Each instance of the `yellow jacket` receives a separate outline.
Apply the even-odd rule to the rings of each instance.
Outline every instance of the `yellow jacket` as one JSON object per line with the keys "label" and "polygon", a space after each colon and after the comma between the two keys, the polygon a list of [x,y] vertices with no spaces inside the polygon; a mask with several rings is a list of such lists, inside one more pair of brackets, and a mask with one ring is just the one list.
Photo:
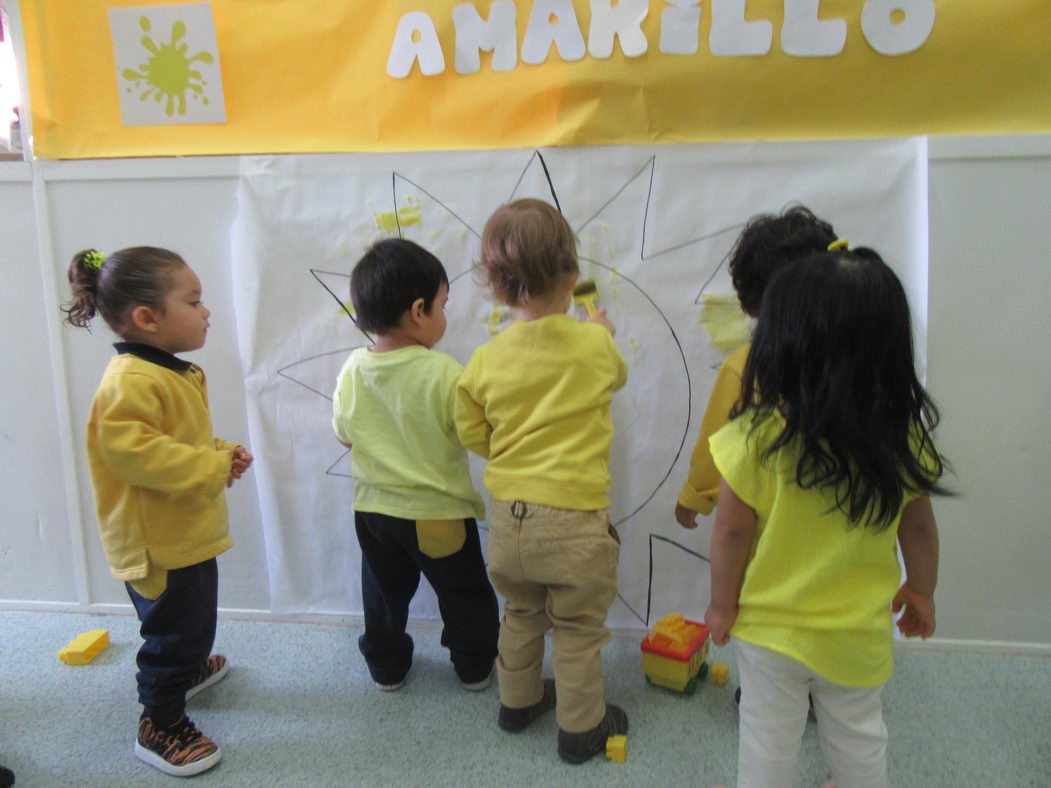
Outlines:
{"label": "yellow jacket", "polygon": [[702,422],[700,433],[692,452],[689,472],[680,492],[678,503],[690,510],[709,515],[716,505],[719,486],[721,476],[713,461],[709,445],[709,438],[729,421],[729,413],[734,403],[740,398],[742,377],[750,346],[746,344],[735,351],[725,359],[719,370]]}
{"label": "yellow jacket", "polygon": [[202,369],[151,346],[117,342],[118,354],[108,364],[91,406],[87,432],[87,452],[100,533],[113,578],[128,581],[146,578],[151,568],[174,569],[196,564],[220,554],[233,545],[228,532],[225,486],[231,472],[232,454],[238,445],[213,437],[205,377]]}
{"label": "yellow jacket", "polygon": [[612,393],[627,382],[627,365],[607,329],[597,324],[581,322],[567,315],[553,315],[530,321],[518,321],[474,352],[458,382],[454,416],[460,439],[467,448],[489,459],[482,478],[491,495],[498,500],[519,500],[566,509],[595,510],[607,507],[611,480],[608,468],[614,429],[610,412]]}

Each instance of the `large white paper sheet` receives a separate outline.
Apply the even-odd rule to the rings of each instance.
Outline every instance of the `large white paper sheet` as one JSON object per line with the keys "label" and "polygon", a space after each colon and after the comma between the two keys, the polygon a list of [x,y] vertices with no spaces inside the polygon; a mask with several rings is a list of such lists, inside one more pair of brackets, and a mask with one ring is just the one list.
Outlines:
{"label": "large white paper sheet", "polygon": [[[331,395],[336,375],[350,349],[369,342],[349,318],[349,272],[360,254],[375,239],[400,233],[434,251],[450,273],[449,330],[438,348],[465,363],[472,350],[506,325],[506,313],[495,307],[470,275],[481,229],[495,206],[525,195],[557,202],[579,236],[582,276],[596,279],[601,302],[618,328],[616,340],[629,364],[629,384],[614,397],[611,516],[622,537],[620,592],[609,617],[612,627],[639,627],[672,611],[700,617],[708,601],[710,517],[692,532],[678,527],[672,513],[714,377],[725,353],[714,348],[700,319],[704,296],[732,294],[724,261],[741,227],[751,216],[801,202],[829,221],[854,245],[872,245],[899,271],[911,296],[920,347],[925,330],[927,224],[924,139],[694,146],[572,148],[418,154],[257,157],[243,159],[238,215],[232,236],[236,308],[274,611],[281,612],[360,613],[360,566],[351,510],[350,461],[331,431]],[[413,603],[412,616],[437,617],[433,594],[426,588]],[[480,459],[471,463],[480,490]]]}

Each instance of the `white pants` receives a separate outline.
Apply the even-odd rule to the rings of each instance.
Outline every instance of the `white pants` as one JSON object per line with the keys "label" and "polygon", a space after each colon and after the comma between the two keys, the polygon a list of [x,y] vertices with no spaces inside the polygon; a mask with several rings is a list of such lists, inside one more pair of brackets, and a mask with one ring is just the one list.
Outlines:
{"label": "white pants", "polygon": [[820,741],[838,788],[887,788],[886,756],[887,734],[882,717],[881,688],[858,688],[839,685],[822,678],[800,662],[774,651],[734,639],[741,688],[738,771],[738,788],[791,788],[795,781],[798,756],[808,714],[808,694],[813,699]]}

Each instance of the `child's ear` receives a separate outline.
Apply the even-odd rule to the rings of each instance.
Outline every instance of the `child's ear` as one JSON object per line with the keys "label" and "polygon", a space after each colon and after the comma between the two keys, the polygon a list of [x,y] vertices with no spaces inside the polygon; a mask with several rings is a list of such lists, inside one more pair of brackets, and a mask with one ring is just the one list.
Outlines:
{"label": "child's ear", "polygon": [[426,312],[424,298],[417,298],[410,307],[409,312],[411,320],[416,323],[421,322]]}
{"label": "child's ear", "polygon": [[150,306],[140,305],[133,308],[130,314],[130,320],[134,328],[140,331],[151,333],[156,331],[158,327],[156,315],[154,311]]}

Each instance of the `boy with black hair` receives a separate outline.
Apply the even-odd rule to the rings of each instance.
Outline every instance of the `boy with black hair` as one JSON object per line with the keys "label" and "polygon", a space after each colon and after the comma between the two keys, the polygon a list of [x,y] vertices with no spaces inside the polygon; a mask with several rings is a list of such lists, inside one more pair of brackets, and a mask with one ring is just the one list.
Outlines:
{"label": "boy with black hair", "polygon": [[[759,214],[750,219],[736,241],[730,253],[729,269],[733,285],[743,310],[750,318],[758,317],[762,297],[769,280],[781,267],[810,254],[826,251],[838,239],[830,223],[816,217],[805,205],[793,204],[779,214]],[[751,347],[750,343],[737,349],[722,362],[702,422],[701,430],[692,453],[688,476],[681,488],[675,510],[676,520],[685,528],[697,528],[697,514],[710,514],[716,505],[721,477],[709,449],[709,438],[729,421],[730,409],[740,397],[742,373]]]}
{"label": "boy with black hair", "polygon": [[459,441],[452,414],[456,383],[463,368],[451,357],[432,349],[445,333],[449,280],[439,259],[408,239],[387,239],[374,244],[353,268],[350,290],[358,327],[374,336],[374,346],[355,349],[344,364],[333,397],[333,426],[338,439],[352,450],[355,526],[362,554],[362,594],[366,629],[358,643],[373,679],[381,691],[399,690],[412,664],[413,640],[405,631],[409,606],[422,572],[436,592],[444,626],[441,642],[449,650],[456,674],[466,690],[478,691],[489,687],[497,650],[498,607],[481,552],[476,518],[485,518],[484,504],[471,483],[466,452]]}

